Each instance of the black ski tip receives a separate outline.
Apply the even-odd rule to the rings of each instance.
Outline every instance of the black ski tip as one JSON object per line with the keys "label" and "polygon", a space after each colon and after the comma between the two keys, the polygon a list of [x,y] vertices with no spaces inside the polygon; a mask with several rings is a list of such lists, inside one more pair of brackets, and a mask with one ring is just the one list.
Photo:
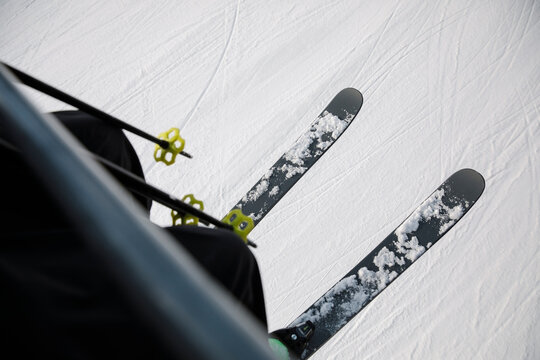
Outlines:
{"label": "black ski tip", "polygon": [[359,90],[355,88],[350,87],[342,90],[337,96],[351,99],[355,103],[360,105],[360,107],[362,106],[363,102],[363,95]]}
{"label": "black ski tip", "polygon": [[480,173],[473,169],[468,168],[464,168],[454,173],[447,181],[453,183],[453,186],[461,192],[466,195],[465,198],[469,200],[474,202],[481,196],[484,191],[485,187],[485,179]]}
{"label": "black ski tip", "polygon": [[485,184],[485,180],[483,176],[477,171],[471,168],[464,168],[454,173],[456,174],[460,174],[460,176],[466,176],[472,180],[475,180],[481,182]]}
{"label": "black ski tip", "polygon": [[342,119],[346,118],[350,114],[356,115],[362,107],[363,103],[363,97],[362,93],[358,90],[354,88],[345,88],[338,93],[330,103],[325,110],[331,113],[336,115]]}
{"label": "black ski tip", "polygon": [[360,98],[363,103],[363,95],[358,89],[351,87],[349,87],[344,89],[338,94],[343,94],[348,96],[352,96],[356,98],[358,100]]}

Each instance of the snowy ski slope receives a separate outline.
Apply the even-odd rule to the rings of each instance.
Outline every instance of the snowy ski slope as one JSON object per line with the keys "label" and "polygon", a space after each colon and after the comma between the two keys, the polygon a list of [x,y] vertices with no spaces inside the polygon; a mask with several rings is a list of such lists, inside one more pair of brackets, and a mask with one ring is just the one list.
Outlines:
{"label": "snowy ski slope", "polygon": [[[465,167],[474,168],[486,177],[486,192],[467,216],[437,245],[385,291],[313,358],[320,359],[540,359],[540,2],[534,0],[376,1],[335,0],[291,1],[50,1],[4,0],[0,2],[0,59],[156,135],[176,125],[187,140],[186,150],[195,156],[194,160],[181,159],[171,168],[152,162],[153,145],[131,136],[149,181],[178,196],[193,192],[204,201],[211,215],[223,216],[306,128],[340,89],[354,86],[364,94],[364,107],[346,133],[254,230],[251,237],[260,245],[255,252],[262,270],[271,329],[286,325],[322,294],[391,231],[452,172]],[[42,110],[59,110],[65,106],[29,91]],[[156,223],[169,224],[168,210],[155,205],[152,217]]]}

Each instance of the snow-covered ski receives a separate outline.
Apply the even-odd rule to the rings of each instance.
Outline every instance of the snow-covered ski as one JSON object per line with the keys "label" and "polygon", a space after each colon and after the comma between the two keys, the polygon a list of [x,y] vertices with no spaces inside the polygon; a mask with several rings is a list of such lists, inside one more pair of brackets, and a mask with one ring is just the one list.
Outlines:
{"label": "snow-covered ski", "polygon": [[[393,232],[387,237],[369,254],[354,267],[338,282],[285,329],[279,332],[281,340],[301,359],[308,359],[391,283],[439,240],[461,219],[480,197],[485,187],[485,181],[479,173],[470,169],[464,169],[455,173],[440,186]],[[310,336],[304,336],[304,344],[297,343],[304,333]],[[292,339],[283,339],[283,334],[291,334]]]}
{"label": "snow-covered ski", "polygon": [[[303,135],[297,139],[293,146],[280,157],[277,161],[230,211],[223,220],[234,220],[235,212],[239,210],[245,215],[250,217],[253,221],[252,227],[258,224],[292,187],[317,161],[330,147],[348,127],[358,113],[363,103],[363,96],[359,91],[353,88],[346,88],[338,93]],[[251,229],[243,234],[247,235]]]}

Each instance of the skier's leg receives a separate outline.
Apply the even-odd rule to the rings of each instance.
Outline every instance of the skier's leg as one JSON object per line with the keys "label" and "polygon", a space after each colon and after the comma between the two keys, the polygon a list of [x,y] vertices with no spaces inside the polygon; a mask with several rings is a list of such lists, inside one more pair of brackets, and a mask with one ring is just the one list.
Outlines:
{"label": "skier's leg", "polygon": [[267,323],[263,291],[259,269],[255,257],[243,241],[231,231],[219,229],[214,229],[192,226],[176,226],[166,228],[178,241],[209,273],[216,280],[237,299],[267,328]]}
{"label": "skier's leg", "polygon": [[[235,235],[229,231],[188,226],[172,227],[167,229],[192,255],[202,266],[236,298],[243,304],[266,326],[266,317],[263,293],[258,266],[256,260],[245,244]],[[139,176],[144,178],[141,166],[137,156],[132,146],[122,131],[114,127],[108,125],[102,121],[79,111],[66,111],[53,113],[89,150],[121,166]]]}
{"label": "skier's leg", "polygon": [[[183,245],[204,268],[234,296],[250,310],[265,326],[266,318],[263,294],[259,271],[256,261],[253,255],[241,240],[229,231],[184,226],[168,228],[169,232]],[[144,178],[141,166],[137,156],[132,146],[122,131],[100,120],[80,111],[65,111],[53,113],[79,140],[86,147],[91,151],[121,166],[139,176]]]}
{"label": "skier's leg", "polygon": [[[2,199],[7,209],[0,218],[0,228],[4,236],[8,233],[38,233],[52,229],[70,229],[71,225],[53,197],[45,188],[39,179],[24,162],[19,153],[0,146],[0,162],[4,176],[2,180]],[[78,139],[89,150],[120,166],[138,176],[145,178],[137,155],[132,146],[122,131],[80,111],[63,111],[53,113]],[[148,212],[152,202],[136,194],[132,194]]]}
{"label": "skier's leg", "polygon": [[[64,126],[90,151],[110,161],[141,178],[144,179],[144,174],[138,157],[133,147],[125,135],[122,130],[90,115],[80,111],[59,111],[51,114],[61,121]],[[133,194],[138,201],[149,211],[152,203],[151,201],[137,194]]]}

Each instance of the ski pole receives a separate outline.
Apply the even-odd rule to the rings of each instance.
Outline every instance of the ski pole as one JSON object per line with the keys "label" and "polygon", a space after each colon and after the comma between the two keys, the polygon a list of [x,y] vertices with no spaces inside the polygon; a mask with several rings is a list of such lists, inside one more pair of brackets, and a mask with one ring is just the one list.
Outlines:
{"label": "ski pole", "polygon": [[[193,215],[199,219],[204,225],[213,225],[216,227],[234,231],[233,226],[223,222],[202,211],[147,183],[141,178],[104,158],[87,151],[86,152],[105,167],[119,179],[127,188],[136,193],[155,201],[180,213]],[[253,247],[258,247],[255,243],[247,238],[247,244]]]}
{"label": "ski pole", "polygon": [[[72,106],[78,109],[116,126],[155,143],[164,149],[168,149],[171,144],[166,140],[157,138],[121,120],[94,107],[35,78],[7,64],[0,62],[4,66],[15,75],[15,76],[21,83]],[[180,154],[188,158],[192,158],[191,155],[181,150]]]}
{"label": "ski pole", "polygon": [[[141,178],[108,160],[101,157],[87,150],[80,148],[80,150],[84,151],[87,155],[92,157],[110,171],[128,189],[142,196],[157,202],[171,209],[183,214],[189,214],[195,216],[205,225],[214,225],[215,227],[234,231],[233,226],[223,222],[159,189],[147,183]],[[20,151],[4,139],[0,138],[0,145],[14,152]],[[248,239],[247,244],[253,247],[258,247],[255,243]]]}

